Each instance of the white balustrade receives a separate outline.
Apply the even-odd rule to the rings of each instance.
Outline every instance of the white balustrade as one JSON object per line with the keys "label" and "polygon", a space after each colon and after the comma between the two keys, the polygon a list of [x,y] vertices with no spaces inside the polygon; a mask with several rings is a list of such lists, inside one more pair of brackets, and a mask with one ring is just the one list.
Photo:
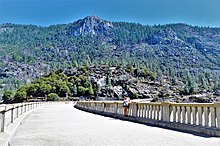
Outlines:
{"label": "white balustrade", "polygon": [[[145,118],[147,119],[158,120],[166,122],[170,122],[181,123],[191,125],[196,125],[206,127],[220,128],[220,103],[170,103],[166,102],[162,103],[143,103],[131,102],[129,110],[129,116],[136,117]],[[77,106],[88,109],[92,107],[93,110],[102,111],[110,113],[118,114],[123,115],[123,105],[122,101],[79,101],[78,103],[77,101]]]}
{"label": "white balustrade", "polygon": [[6,131],[8,126],[14,123],[16,119],[23,115],[25,113],[33,109],[43,106],[45,106],[56,103],[61,103],[59,102],[43,102],[37,103],[39,102],[35,102],[31,103],[26,103],[10,104],[1,104],[0,107],[0,133],[4,132]]}

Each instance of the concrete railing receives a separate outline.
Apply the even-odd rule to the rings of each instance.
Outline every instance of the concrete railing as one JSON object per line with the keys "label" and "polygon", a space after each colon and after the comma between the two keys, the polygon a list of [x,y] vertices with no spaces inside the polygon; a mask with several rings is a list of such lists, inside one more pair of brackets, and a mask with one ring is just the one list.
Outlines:
{"label": "concrete railing", "polygon": [[[182,130],[186,129],[186,131],[198,132],[201,133],[216,136],[220,136],[220,103],[171,103],[167,102],[159,103],[143,103],[131,102],[129,110],[129,116],[141,119],[157,121],[164,124],[158,124],[159,126],[176,129]],[[75,105],[82,109],[86,109],[95,111],[99,111],[107,113],[112,113],[116,115],[122,115],[123,113],[122,101],[80,101]]]}
{"label": "concrete railing", "polygon": [[0,134],[6,132],[8,127],[12,124],[20,117],[24,114],[34,109],[44,106],[52,105],[56,104],[60,104],[62,102],[33,102],[31,103],[26,103],[8,104],[1,104],[0,107]]}

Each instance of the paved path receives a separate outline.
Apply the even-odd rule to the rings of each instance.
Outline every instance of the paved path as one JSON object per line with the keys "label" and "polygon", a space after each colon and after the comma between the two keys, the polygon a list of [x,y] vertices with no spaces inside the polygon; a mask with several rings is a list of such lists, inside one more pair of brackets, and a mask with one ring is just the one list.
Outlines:
{"label": "paved path", "polygon": [[98,146],[109,145],[117,145],[121,146],[126,145],[126,146],[130,145],[167,146],[220,146],[220,139],[218,138],[202,137],[191,134],[184,133],[165,129],[161,128],[153,127],[135,123],[115,119],[101,116],[81,111],[74,108],[72,104],[68,104],[64,105],[59,105],[52,107],[46,107],[39,110],[35,111],[26,118],[20,126],[11,143],[11,146],[15,146],[19,145],[26,146],[66,146],[87,145],[89,146],[94,145]]}

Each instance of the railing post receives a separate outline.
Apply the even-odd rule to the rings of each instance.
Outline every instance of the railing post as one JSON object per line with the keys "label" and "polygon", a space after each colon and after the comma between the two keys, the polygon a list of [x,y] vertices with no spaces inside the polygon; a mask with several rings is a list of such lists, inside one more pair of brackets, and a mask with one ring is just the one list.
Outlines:
{"label": "railing post", "polygon": [[11,123],[14,123],[14,105],[13,108],[11,110]]}
{"label": "railing post", "polygon": [[166,122],[170,122],[170,103],[168,102],[163,102],[162,105],[163,109],[162,107],[162,111],[163,117],[162,115],[163,119],[162,120]]}
{"label": "railing post", "polygon": [[17,106],[16,110],[17,108],[16,114],[16,118],[20,117],[19,116],[19,106]]}
{"label": "railing post", "polygon": [[138,106],[137,108],[138,104],[134,102],[131,104],[133,104],[132,109],[133,107],[132,112],[132,116],[137,117],[137,114],[138,110],[137,112]]}
{"label": "railing post", "polygon": [[21,116],[23,113],[23,103],[21,106]]}
{"label": "railing post", "polygon": [[5,132],[6,128],[6,114],[5,116],[6,112],[6,106],[4,111],[2,111],[2,119],[1,124],[2,122],[1,127],[1,132]]}
{"label": "railing post", "polygon": [[216,103],[214,103],[214,107],[216,108],[216,114],[217,124],[217,128],[220,129],[220,102]]}

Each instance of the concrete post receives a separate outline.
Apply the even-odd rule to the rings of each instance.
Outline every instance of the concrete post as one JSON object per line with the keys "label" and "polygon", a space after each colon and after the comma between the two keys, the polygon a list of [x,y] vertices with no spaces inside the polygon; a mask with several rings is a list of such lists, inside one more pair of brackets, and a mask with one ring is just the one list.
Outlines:
{"label": "concrete post", "polygon": [[1,112],[2,119],[1,124],[2,122],[1,127],[1,132],[5,132],[6,128],[6,114],[5,116],[6,112],[6,108],[5,106],[5,110]]}
{"label": "concrete post", "polygon": [[26,107],[26,103],[24,106],[24,112],[26,113],[27,112]]}
{"label": "concrete post", "polygon": [[220,102],[216,103],[214,103],[214,107],[216,108],[216,114],[217,124],[217,128],[220,129]]}
{"label": "concrete post", "polygon": [[162,115],[163,119],[162,120],[166,122],[170,122],[170,103],[168,102],[162,102],[162,113],[163,117]]}
{"label": "concrete post", "polygon": [[15,109],[17,109],[16,112],[16,118],[20,117],[19,116],[19,106]]}
{"label": "concrete post", "polygon": [[23,105],[21,105],[20,109],[21,107],[21,116],[23,113]]}
{"label": "concrete post", "polygon": [[11,110],[11,123],[14,123],[14,105],[13,108]]}
{"label": "concrete post", "polygon": [[137,112],[138,106],[137,108],[138,104],[134,102],[131,104],[133,104],[132,108],[133,106],[132,112],[132,116],[136,117],[137,116]]}

